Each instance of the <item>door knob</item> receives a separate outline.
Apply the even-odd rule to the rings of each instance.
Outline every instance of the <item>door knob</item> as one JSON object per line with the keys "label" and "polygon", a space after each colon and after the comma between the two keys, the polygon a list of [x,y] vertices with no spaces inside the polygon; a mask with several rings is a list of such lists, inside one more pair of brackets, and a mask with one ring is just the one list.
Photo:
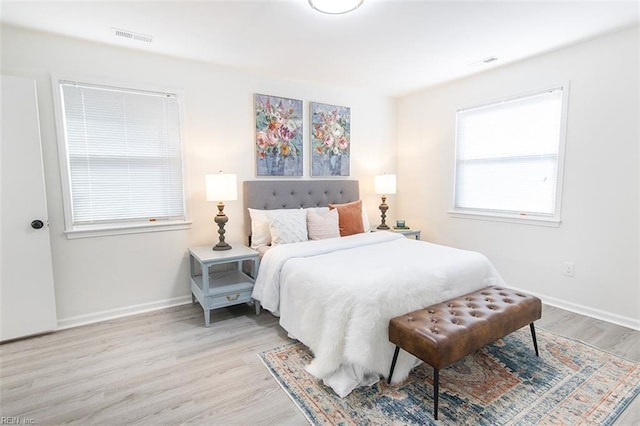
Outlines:
{"label": "door knob", "polygon": [[43,221],[39,220],[35,220],[31,222],[31,227],[34,229],[40,229],[44,227],[44,225]]}

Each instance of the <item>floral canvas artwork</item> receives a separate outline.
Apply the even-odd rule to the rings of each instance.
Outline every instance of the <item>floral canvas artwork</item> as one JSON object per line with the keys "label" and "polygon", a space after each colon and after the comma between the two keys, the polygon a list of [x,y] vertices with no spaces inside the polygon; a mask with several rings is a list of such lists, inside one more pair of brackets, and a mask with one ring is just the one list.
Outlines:
{"label": "floral canvas artwork", "polygon": [[311,176],[350,176],[350,108],[346,107],[310,102],[311,118],[311,170]]}
{"label": "floral canvas artwork", "polygon": [[303,139],[302,100],[298,100],[259,94],[255,94],[255,131],[256,154],[257,176],[303,176]]}

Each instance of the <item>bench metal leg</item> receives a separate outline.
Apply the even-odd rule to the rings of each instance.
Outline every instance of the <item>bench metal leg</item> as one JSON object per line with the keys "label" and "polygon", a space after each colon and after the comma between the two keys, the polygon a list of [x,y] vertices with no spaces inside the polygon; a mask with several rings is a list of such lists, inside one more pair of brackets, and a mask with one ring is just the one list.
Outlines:
{"label": "bench metal leg", "polygon": [[399,346],[396,346],[392,362],[390,372],[388,378],[388,384],[392,383],[391,382],[392,376],[394,370],[398,355],[399,351]]}
{"label": "bench metal leg", "polygon": [[433,389],[434,391],[434,419],[438,421],[438,412],[439,390],[439,371],[438,369],[434,367]]}
{"label": "bench metal leg", "polygon": [[534,346],[535,350],[536,356],[539,356],[539,354],[536,336],[535,331],[534,322],[530,323],[530,328]]}

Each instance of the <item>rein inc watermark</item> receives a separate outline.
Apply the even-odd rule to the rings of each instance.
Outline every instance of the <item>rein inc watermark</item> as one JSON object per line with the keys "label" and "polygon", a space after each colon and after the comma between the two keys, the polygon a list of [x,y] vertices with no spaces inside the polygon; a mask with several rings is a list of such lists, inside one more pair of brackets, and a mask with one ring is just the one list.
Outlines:
{"label": "rein inc watermark", "polygon": [[0,417],[0,425],[23,425],[36,424],[35,420],[32,418],[16,416],[4,416]]}

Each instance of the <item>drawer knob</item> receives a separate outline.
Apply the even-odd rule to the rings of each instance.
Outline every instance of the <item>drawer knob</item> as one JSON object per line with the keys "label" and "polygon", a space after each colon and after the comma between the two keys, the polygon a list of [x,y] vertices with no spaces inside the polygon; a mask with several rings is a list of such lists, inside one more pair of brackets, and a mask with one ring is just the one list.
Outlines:
{"label": "drawer knob", "polygon": [[234,301],[238,299],[240,295],[241,294],[234,294],[236,295],[231,296],[233,295],[227,295],[226,297],[228,301]]}

